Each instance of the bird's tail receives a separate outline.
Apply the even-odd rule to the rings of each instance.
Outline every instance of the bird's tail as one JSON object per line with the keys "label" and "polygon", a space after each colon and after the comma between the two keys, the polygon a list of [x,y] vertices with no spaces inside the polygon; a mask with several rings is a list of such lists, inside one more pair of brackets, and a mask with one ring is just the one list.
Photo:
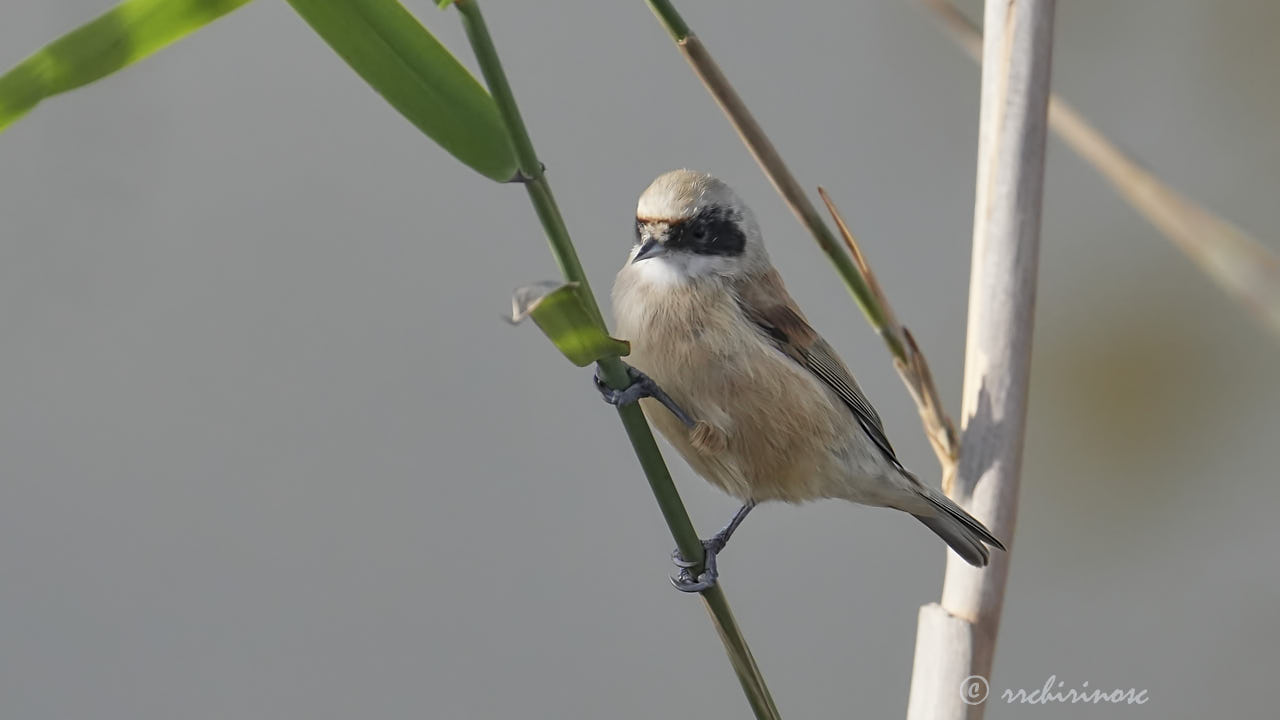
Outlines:
{"label": "bird's tail", "polygon": [[980,522],[940,492],[925,486],[919,486],[920,494],[936,509],[936,514],[930,515],[918,514],[914,516],[940,537],[961,557],[970,564],[977,567],[985,567],[989,561],[989,545],[1005,551],[1003,544]]}

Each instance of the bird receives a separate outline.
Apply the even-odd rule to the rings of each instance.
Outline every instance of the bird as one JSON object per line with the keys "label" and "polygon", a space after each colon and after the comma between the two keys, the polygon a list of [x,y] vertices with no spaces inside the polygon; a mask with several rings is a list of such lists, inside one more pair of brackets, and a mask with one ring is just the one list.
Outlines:
{"label": "bird", "polygon": [[989,563],[989,547],[1005,548],[985,526],[937,489],[925,485],[899,461],[876,411],[836,352],[808,322],[771,263],[755,214],[726,183],[709,174],[680,168],[659,176],[642,192],[637,205],[633,243],[611,292],[616,334],[631,343],[627,363],[632,385],[614,391],[597,378],[596,383],[606,400],[616,405],[638,401],[646,417],[699,476],[743,502],[730,524],[704,543],[704,569],[694,578],[691,563],[673,553],[681,575],[671,578],[678,589],[699,593],[717,584],[716,557],[745,517],[758,503],[774,501],[796,503],[829,498],[900,510],[913,515],[968,563],[981,568]]}

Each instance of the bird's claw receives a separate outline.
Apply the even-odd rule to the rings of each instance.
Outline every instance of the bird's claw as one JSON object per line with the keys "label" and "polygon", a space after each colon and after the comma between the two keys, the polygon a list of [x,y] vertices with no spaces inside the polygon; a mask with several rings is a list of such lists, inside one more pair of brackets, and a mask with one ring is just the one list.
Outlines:
{"label": "bird's claw", "polygon": [[703,540],[704,553],[703,570],[695,579],[691,571],[698,563],[684,559],[678,548],[672,552],[673,563],[680,568],[680,572],[670,578],[673,586],[679,591],[689,593],[700,593],[713,587],[718,583],[717,555],[723,548],[723,543],[716,538],[709,540]]}
{"label": "bird's claw", "polygon": [[662,404],[688,427],[693,428],[696,424],[692,419],[656,382],[639,370],[627,364],[626,371],[631,382],[627,387],[619,390],[609,386],[600,378],[598,368],[593,378],[594,383],[606,403],[619,407],[634,403],[643,398],[653,398]]}
{"label": "bird's claw", "polygon": [[631,382],[625,389],[615,389],[606,384],[600,377],[598,372],[593,376],[593,381],[597,389],[606,403],[619,407],[634,403],[645,397],[652,397],[652,389],[657,386],[648,376],[630,366],[626,366],[627,373]]}
{"label": "bird's claw", "polygon": [[699,593],[714,587],[718,580],[717,559],[734,533],[758,502],[753,499],[745,502],[726,526],[708,540],[700,540],[704,550],[703,571],[695,577],[691,570],[699,564],[685,559],[678,548],[672,552],[673,563],[681,569],[677,575],[670,578],[673,585],[682,592]]}

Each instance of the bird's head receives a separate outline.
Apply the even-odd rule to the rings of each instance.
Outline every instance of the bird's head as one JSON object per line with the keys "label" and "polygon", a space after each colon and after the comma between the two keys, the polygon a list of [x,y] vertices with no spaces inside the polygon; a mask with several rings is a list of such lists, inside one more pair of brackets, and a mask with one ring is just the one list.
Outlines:
{"label": "bird's head", "polygon": [[711,277],[736,278],[769,270],[770,266],[760,230],[752,212],[726,184],[711,175],[682,169],[665,173],[652,182],[639,199],[635,227],[635,241],[628,262],[649,275],[674,282]]}

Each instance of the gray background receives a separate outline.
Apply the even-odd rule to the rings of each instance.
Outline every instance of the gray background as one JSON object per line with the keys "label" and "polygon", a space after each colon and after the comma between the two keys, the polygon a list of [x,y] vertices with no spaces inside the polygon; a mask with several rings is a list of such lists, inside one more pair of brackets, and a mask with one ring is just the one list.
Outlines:
{"label": "gray background", "polygon": [[[671,541],[613,414],[535,329],[501,323],[510,288],[556,274],[522,191],[488,183],[433,146],[359,81],[282,2],[258,2],[122,74],[41,107],[0,136],[0,708],[4,718],[744,718],[748,710],[700,604],[666,586]],[[991,707],[989,717],[1273,717],[1280,650],[1277,502],[1278,345],[1056,140],[1050,147],[1029,435],[1019,527],[993,687],[1036,689],[1052,674],[1072,686],[1147,688],[1146,707]],[[960,393],[978,96],[978,71],[912,2],[753,3],[680,3],[806,185],[826,184],[853,224],[900,314],[920,340],[953,413]],[[602,294],[627,251],[635,197],[658,172],[685,165],[719,173],[756,207],[777,263],[810,317],[857,371],[908,465],[932,479],[937,465],[886,354],[820,253],[783,207],[641,2],[489,3],[487,15],[588,272]],[[1260,0],[1064,0],[1058,4],[1054,84],[1119,143],[1181,189],[1277,247],[1279,4]],[[929,532],[891,512],[827,503],[758,510],[724,559],[725,587],[784,714],[791,718],[900,717],[905,707],[918,606],[938,598],[944,553]],[[7,65],[110,5],[104,0],[7,0],[0,12],[0,64]],[[671,466],[698,526],[709,533],[734,507],[671,456]],[[418,3],[423,20],[471,65],[456,17]]]}

